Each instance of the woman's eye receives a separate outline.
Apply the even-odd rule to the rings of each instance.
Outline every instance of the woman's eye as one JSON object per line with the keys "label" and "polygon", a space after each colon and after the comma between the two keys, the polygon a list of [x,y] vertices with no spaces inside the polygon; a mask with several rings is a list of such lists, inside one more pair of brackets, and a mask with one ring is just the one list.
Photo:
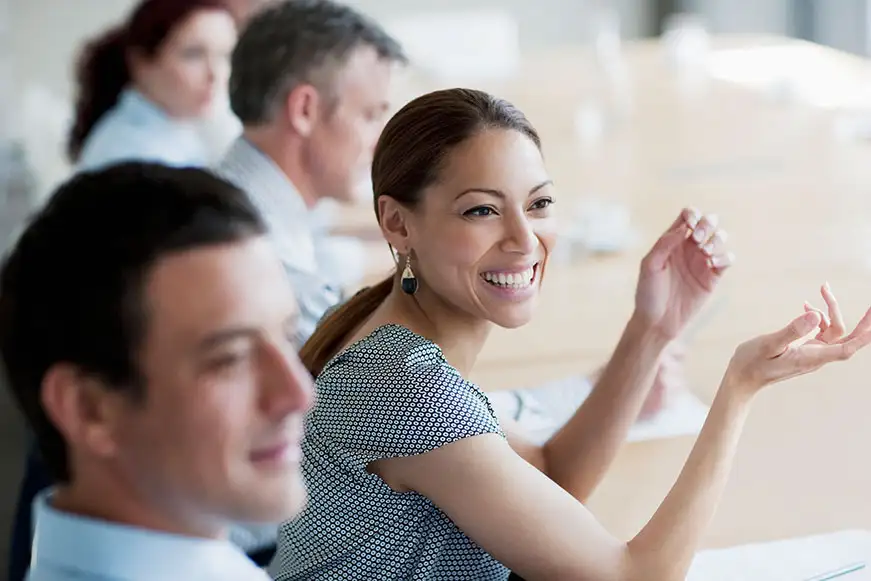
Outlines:
{"label": "woman's eye", "polygon": [[494,215],[495,211],[491,208],[486,206],[479,207],[473,208],[467,211],[463,214],[464,216],[479,217],[484,217]]}
{"label": "woman's eye", "polygon": [[530,210],[538,210],[545,209],[555,203],[552,198],[542,198],[537,200],[531,205]]}

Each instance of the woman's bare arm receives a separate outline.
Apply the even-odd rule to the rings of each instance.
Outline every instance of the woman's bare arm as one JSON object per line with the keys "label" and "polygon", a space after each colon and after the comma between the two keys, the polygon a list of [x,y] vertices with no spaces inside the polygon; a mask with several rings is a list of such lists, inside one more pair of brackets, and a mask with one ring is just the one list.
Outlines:
{"label": "woman's bare arm", "polygon": [[817,369],[828,362],[846,359],[871,340],[871,315],[867,315],[853,333],[837,344],[824,344],[814,341],[798,346],[790,344],[806,336],[821,320],[811,312],[781,331],[744,343],[735,354],[700,435],[675,485],[645,527],[629,543],[617,540],[604,530],[582,504],[520,457],[499,435],[491,434],[467,438],[422,455],[381,460],[370,467],[395,490],[414,490],[430,498],[474,541],[527,580],[668,581],[683,579],[702,535],[711,520],[724,487],[753,394],[766,385]]}
{"label": "woman's bare arm", "polygon": [[728,474],[748,402],[723,395],[713,406],[709,418],[681,476],[664,503],[640,533],[628,543],[615,539],[595,519],[583,505],[515,453],[502,438],[496,435],[486,435],[465,439],[419,456],[392,459],[378,462],[374,469],[395,489],[415,490],[431,499],[472,539],[508,567],[528,580],[667,581],[680,579],[715,508]]}
{"label": "woman's bare arm", "polygon": [[601,481],[626,438],[642,407],[656,373],[660,357],[669,342],[633,318],[627,326],[610,360],[603,370],[589,396],[565,425],[542,446],[534,445],[524,438],[522,431],[515,422],[502,422],[510,444],[515,451],[581,502],[586,502]]}

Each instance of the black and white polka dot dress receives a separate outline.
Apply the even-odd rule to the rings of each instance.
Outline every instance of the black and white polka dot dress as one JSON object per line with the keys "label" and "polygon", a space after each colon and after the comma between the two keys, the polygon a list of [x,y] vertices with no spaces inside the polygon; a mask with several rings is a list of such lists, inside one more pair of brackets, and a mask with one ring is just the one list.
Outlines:
{"label": "black and white polka dot dress", "polygon": [[278,551],[270,571],[278,581],[311,580],[505,581],[509,571],[462,533],[440,509],[419,493],[395,493],[378,476],[368,473],[365,466],[378,459],[421,454],[466,437],[502,432],[487,396],[449,365],[437,345],[399,325],[382,326],[329,362],[316,382],[318,402],[306,418],[303,468],[310,496],[308,506],[298,518],[283,524],[279,529]]}

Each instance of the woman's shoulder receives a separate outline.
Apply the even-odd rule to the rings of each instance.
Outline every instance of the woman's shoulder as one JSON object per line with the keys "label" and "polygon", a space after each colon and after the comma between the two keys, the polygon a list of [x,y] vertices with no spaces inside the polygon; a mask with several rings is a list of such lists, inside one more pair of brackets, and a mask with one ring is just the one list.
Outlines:
{"label": "woman's shoulder", "polygon": [[325,366],[324,373],[335,367],[348,366],[370,368],[374,371],[383,372],[387,370],[414,370],[435,366],[440,367],[445,366],[449,367],[440,347],[428,339],[403,326],[396,324],[389,324],[378,327],[366,336],[347,347]]}
{"label": "woman's shoulder", "polygon": [[465,437],[487,433],[502,433],[494,411],[486,395],[473,383],[467,380],[447,361],[438,345],[400,325],[387,325],[378,328],[348,347],[328,363],[316,380],[317,402],[310,415],[307,429],[331,432],[330,441],[341,441],[351,448],[368,452],[367,461],[377,458],[423,453],[446,443]]}
{"label": "woman's shoulder", "polygon": [[150,161],[163,162],[167,155],[167,143],[157,134],[147,128],[130,124],[122,119],[111,117],[111,112],[99,122],[85,141],[78,163],[78,170],[95,170],[116,163],[128,161]]}
{"label": "woman's shoulder", "polygon": [[207,161],[202,144],[196,141],[196,135],[177,132],[166,126],[143,123],[125,114],[123,110],[116,107],[105,114],[94,127],[84,143],[78,164],[79,170],[91,170],[126,161],[148,161],[162,163],[169,165],[204,165]]}
{"label": "woman's shoulder", "polygon": [[405,327],[397,324],[388,324],[379,327],[346,348],[325,365],[317,380],[318,389],[329,390],[348,388],[355,389],[363,382],[389,389],[396,386],[403,386],[405,392],[424,390],[435,387],[443,389],[447,387],[478,390],[468,381],[446,360],[441,349],[437,344]]}

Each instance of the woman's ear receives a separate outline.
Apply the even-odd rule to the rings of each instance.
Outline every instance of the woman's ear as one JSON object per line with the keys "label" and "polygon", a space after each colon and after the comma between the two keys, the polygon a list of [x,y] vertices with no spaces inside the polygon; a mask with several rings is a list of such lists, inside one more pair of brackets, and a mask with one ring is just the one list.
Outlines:
{"label": "woman's ear", "polygon": [[409,210],[390,196],[383,195],[378,198],[378,209],[380,226],[384,237],[390,246],[401,254],[406,254],[411,247],[413,249],[412,230],[410,222],[411,214]]}

